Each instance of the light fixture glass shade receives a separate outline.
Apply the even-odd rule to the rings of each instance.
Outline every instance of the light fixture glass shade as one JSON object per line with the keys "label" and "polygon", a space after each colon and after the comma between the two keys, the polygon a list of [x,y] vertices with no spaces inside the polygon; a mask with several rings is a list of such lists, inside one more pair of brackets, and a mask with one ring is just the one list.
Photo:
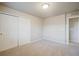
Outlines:
{"label": "light fixture glass shade", "polygon": [[45,3],[46,4],[42,4],[43,9],[47,9],[49,5]]}

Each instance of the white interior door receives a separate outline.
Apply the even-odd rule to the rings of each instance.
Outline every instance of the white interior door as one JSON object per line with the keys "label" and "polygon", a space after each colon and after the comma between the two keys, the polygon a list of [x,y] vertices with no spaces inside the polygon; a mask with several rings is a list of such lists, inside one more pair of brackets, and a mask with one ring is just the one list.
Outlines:
{"label": "white interior door", "polygon": [[79,19],[77,18],[71,18],[69,21],[69,38],[70,42],[79,43]]}
{"label": "white interior door", "polygon": [[18,21],[17,17],[16,17],[9,15],[4,14],[0,14],[0,51],[4,50],[15,47],[16,45],[17,47],[17,43],[18,35],[17,37],[18,33]]}

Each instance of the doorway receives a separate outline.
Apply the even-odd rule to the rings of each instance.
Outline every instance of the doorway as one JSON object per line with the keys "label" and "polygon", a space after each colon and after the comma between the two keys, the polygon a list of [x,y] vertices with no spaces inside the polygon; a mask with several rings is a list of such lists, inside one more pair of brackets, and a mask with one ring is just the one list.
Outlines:
{"label": "doorway", "polygon": [[79,42],[79,17],[74,17],[76,18],[69,18],[69,43],[72,44],[78,44]]}

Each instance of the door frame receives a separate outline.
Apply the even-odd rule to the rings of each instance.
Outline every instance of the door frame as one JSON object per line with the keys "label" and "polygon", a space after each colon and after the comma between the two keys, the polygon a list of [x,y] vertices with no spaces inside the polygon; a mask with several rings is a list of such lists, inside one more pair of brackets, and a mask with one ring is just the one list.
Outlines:
{"label": "door frame", "polygon": [[66,44],[70,45],[68,44],[70,44],[69,37],[69,19],[72,18],[79,18],[79,15],[73,16],[70,15],[72,14],[66,14],[66,25],[65,23],[66,27],[65,30],[66,28]]}

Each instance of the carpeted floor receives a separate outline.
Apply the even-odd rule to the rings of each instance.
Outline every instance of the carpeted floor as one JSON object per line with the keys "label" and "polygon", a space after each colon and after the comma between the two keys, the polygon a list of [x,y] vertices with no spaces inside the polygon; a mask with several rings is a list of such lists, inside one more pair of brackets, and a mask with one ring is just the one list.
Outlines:
{"label": "carpeted floor", "polygon": [[35,42],[24,45],[23,46],[10,49],[6,50],[7,51],[0,52],[0,55],[3,56],[79,56],[79,46],[73,45],[72,44],[70,45],[69,46],[57,43],[46,40],[42,40]]}

